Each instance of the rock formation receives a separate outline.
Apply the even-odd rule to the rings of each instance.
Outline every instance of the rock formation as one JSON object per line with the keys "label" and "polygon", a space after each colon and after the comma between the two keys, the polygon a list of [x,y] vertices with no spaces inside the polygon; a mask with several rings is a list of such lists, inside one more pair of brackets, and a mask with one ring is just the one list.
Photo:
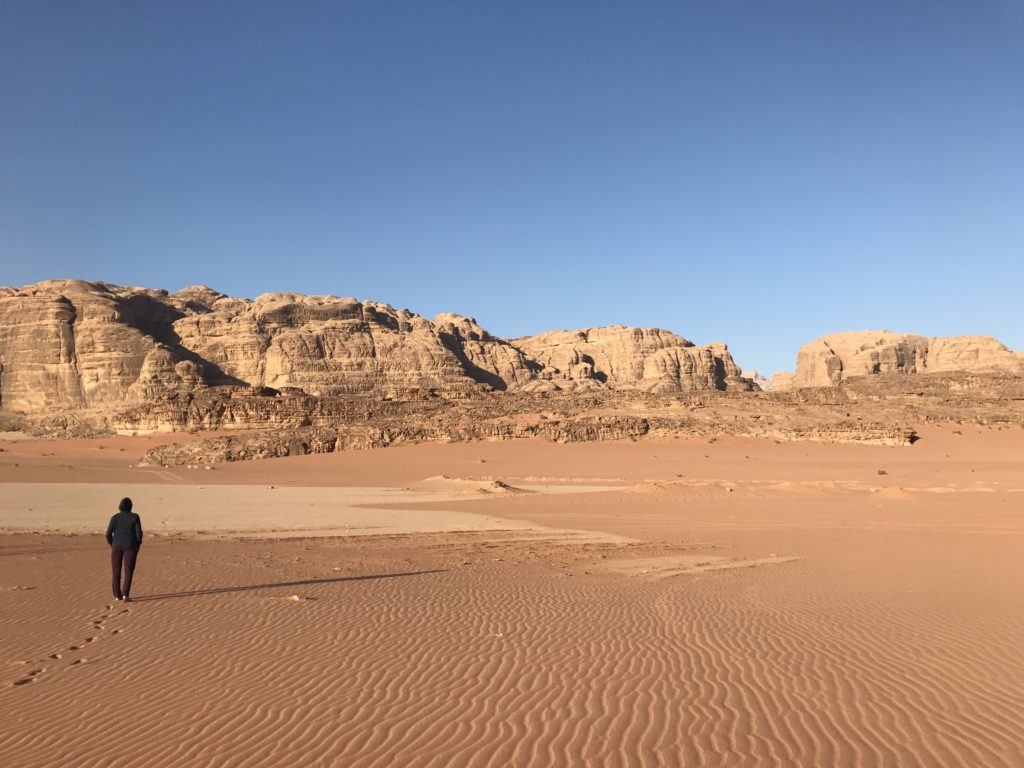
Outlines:
{"label": "rock formation", "polygon": [[174,324],[186,311],[162,292],[131,288],[112,290],[107,286],[75,280],[50,281],[20,289],[0,288],[0,406],[5,410],[25,411],[81,408],[101,404],[143,400],[159,392],[224,382],[222,373],[179,344]]}
{"label": "rock formation", "polygon": [[551,331],[534,336],[515,339],[513,343],[541,365],[540,378],[564,388],[596,388],[606,385],[620,389],[625,388],[657,393],[685,392],[706,389],[752,390],[751,381],[742,378],[724,343],[698,347],[680,336],[664,330],[613,326],[572,331]]}
{"label": "rock formation", "polygon": [[832,386],[849,377],[889,373],[940,373],[958,371],[972,373],[996,373],[1024,375],[1024,353],[1015,353],[994,338],[985,336],[937,337],[930,338],[911,334],[899,334],[888,331],[863,331],[828,335],[815,340],[802,347],[798,355],[794,386],[799,387]]}
{"label": "rock formation", "polygon": [[946,372],[961,371],[978,373],[987,372],[996,372],[1017,375],[1024,375],[1024,352],[1014,352],[995,338],[988,336],[959,336],[950,338],[934,337],[929,340],[928,354],[925,368],[926,372]]}
{"label": "rock formation", "polygon": [[751,389],[723,344],[698,347],[669,331],[619,327],[550,333],[511,341],[492,336],[472,319],[444,313],[432,321],[406,310],[370,301],[289,293],[264,294],[255,300],[233,298],[199,285],[175,293],[76,280],[55,280],[18,288],[0,288],[0,411],[27,414],[66,412],[88,415],[217,385],[281,389],[296,388],[315,396],[373,395],[380,398],[411,391],[440,390],[448,397],[464,397],[490,390],[630,389],[655,392],[679,392],[706,389]]}
{"label": "rock formation", "polygon": [[198,286],[174,292],[61,279],[20,288],[0,288],[0,428],[59,435],[216,429],[217,435],[182,446],[155,448],[148,461],[172,464],[378,447],[404,442],[542,438],[560,442],[730,435],[904,444],[914,441],[913,425],[942,419],[995,425],[1024,424],[1024,356],[987,337],[930,338],[884,332],[827,335],[801,349],[796,375],[780,372],[769,383],[754,374],[744,377],[723,344],[697,345],[669,331],[618,326],[546,333],[515,339],[495,338],[472,318],[443,313],[432,320],[379,302],[275,292],[247,301]]}

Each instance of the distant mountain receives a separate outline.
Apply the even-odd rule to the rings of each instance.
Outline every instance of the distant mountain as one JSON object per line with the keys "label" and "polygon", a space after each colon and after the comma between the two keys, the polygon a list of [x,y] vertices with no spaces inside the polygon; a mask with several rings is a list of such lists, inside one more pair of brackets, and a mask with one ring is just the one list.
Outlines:
{"label": "distant mountain", "polygon": [[750,380],[756,387],[762,391],[770,391],[771,387],[771,381],[756,370],[742,371],[742,377]]}

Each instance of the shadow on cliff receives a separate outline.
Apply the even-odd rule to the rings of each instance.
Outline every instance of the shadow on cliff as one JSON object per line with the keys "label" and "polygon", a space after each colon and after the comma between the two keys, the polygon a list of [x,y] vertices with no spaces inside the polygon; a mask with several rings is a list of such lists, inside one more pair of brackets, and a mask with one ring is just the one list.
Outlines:
{"label": "shadow on cliff", "polygon": [[324,579],[313,579],[285,582],[210,588],[190,591],[144,596],[133,598],[132,602],[139,602],[216,594],[251,591],[276,588],[377,580],[392,578],[398,578],[447,572],[447,568],[418,571],[330,578]]}
{"label": "shadow on cliff", "polygon": [[509,385],[497,374],[479,367],[470,360],[463,347],[463,343],[461,339],[447,332],[438,332],[438,338],[442,345],[455,356],[467,376],[476,382],[486,384],[498,391],[505,391]]}
{"label": "shadow on cliff", "polygon": [[[455,356],[467,376],[476,382],[486,384],[498,391],[504,391],[508,389],[509,384],[496,373],[482,368],[471,361],[464,348],[465,340],[458,335],[440,331],[437,336],[442,345]],[[503,340],[490,338],[491,341],[510,349],[519,356],[519,360],[530,373],[534,377],[542,370],[544,366],[528,357],[517,347]]]}
{"label": "shadow on cliff", "polygon": [[[129,296],[118,299],[118,303],[127,311],[125,319],[130,326],[170,348],[179,359],[195,363],[203,373],[203,380],[210,385],[248,386],[248,383],[226,373],[217,365],[183,345],[181,337],[174,328],[174,322],[186,316],[184,312],[153,297],[145,294],[133,294]],[[192,303],[192,309],[209,309]]]}

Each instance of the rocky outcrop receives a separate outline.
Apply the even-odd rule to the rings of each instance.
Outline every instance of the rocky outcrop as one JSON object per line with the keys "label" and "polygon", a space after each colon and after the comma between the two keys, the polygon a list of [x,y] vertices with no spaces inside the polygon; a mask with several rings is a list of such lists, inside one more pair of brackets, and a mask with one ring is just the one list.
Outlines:
{"label": "rocky outcrop", "polygon": [[[162,465],[209,465],[217,462],[377,448],[409,443],[481,441],[538,438],[560,443],[592,441],[697,438],[713,443],[721,435],[766,437],[778,441],[808,440],[903,445],[912,444],[918,437],[908,421],[927,421],[939,414],[948,419],[992,417],[1003,422],[1024,423],[1024,405],[1011,405],[1006,398],[1024,387],[1019,379],[1004,392],[953,391],[953,384],[964,385],[963,379],[933,381],[925,398],[919,386],[887,401],[880,399],[875,388],[862,386],[868,379],[853,380],[859,386],[805,389],[783,395],[772,393],[707,392],[673,395],[617,391],[517,393],[510,396],[494,393],[454,404],[434,397],[374,403],[318,399],[303,395],[275,395],[268,392],[238,391],[234,397],[212,391],[200,397],[220,399],[219,403],[187,401],[177,402],[175,413],[154,414],[140,407],[138,417],[189,426],[195,417],[216,413],[216,418],[197,425],[219,431],[213,436],[189,442],[153,446],[142,461]],[[232,429],[247,423],[267,425],[271,428]]]}
{"label": "rocky outcrop", "polygon": [[218,436],[183,444],[157,446],[144,454],[143,463],[167,466],[214,463],[387,447],[405,443],[498,440],[539,437],[558,443],[588,442],[614,440],[636,440],[649,435],[653,425],[648,419],[632,416],[585,416],[555,421],[533,422],[517,420],[476,422],[468,421],[458,424],[440,425],[407,423],[384,428],[358,425],[335,428],[303,428],[288,430],[259,430],[234,435]]}
{"label": "rocky outcrop", "polygon": [[724,344],[713,344],[699,347],[678,335],[664,330],[614,326],[573,331],[554,331],[517,339],[512,342],[541,366],[540,378],[558,387],[570,389],[609,387],[659,393],[686,392],[705,389],[730,390],[751,390],[753,386],[749,380],[744,379]]}
{"label": "rocky outcrop", "polygon": [[[423,388],[469,389],[478,383],[495,383],[493,371],[474,371],[459,341],[419,315],[374,302],[293,294],[265,294],[252,301],[225,298],[214,302],[207,312],[197,312],[181,319],[176,325],[182,344],[234,377],[252,386],[300,388],[311,394],[325,396]],[[495,339],[490,346],[502,346]]]}
{"label": "rocky outcrop", "polygon": [[899,334],[888,331],[864,331],[827,335],[802,347],[798,355],[794,386],[799,387],[832,386],[849,377],[890,373],[937,373],[957,371],[972,373],[995,373],[1024,375],[1024,353],[1015,353],[995,339],[987,336],[935,337],[931,338],[910,334]]}
{"label": "rocky outcrop", "polygon": [[467,397],[483,391],[611,389],[670,392],[751,388],[723,345],[699,346],[664,330],[617,327],[552,333],[511,341],[494,337],[470,318],[444,313],[432,321],[411,312],[373,301],[272,292],[251,300],[234,298],[199,285],[175,293],[76,280],[56,280],[18,288],[0,288],[0,410],[24,414],[63,411],[94,415],[220,385],[286,390],[293,388],[318,397],[359,396],[389,397],[408,392],[436,390],[448,397]]}
{"label": "rocky outcrop", "polygon": [[543,367],[538,362],[527,357],[523,351],[509,342],[492,336],[477,324],[476,320],[445,312],[435,317],[434,323],[442,343],[457,356],[467,371],[477,380],[489,384],[497,390],[519,389],[536,380]]}

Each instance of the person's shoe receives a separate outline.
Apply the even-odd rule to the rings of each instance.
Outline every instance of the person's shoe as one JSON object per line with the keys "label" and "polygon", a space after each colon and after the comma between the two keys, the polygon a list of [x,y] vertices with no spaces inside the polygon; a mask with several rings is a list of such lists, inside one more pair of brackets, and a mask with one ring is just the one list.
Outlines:
{"label": "person's shoe", "polygon": [[123,602],[131,602],[131,599],[127,596],[125,596],[122,598]]}
{"label": "person's shoe", "polygon": [[121,601],[124,599],[122,598],[123,597],[117,596],[115,597],[115,601]]}

